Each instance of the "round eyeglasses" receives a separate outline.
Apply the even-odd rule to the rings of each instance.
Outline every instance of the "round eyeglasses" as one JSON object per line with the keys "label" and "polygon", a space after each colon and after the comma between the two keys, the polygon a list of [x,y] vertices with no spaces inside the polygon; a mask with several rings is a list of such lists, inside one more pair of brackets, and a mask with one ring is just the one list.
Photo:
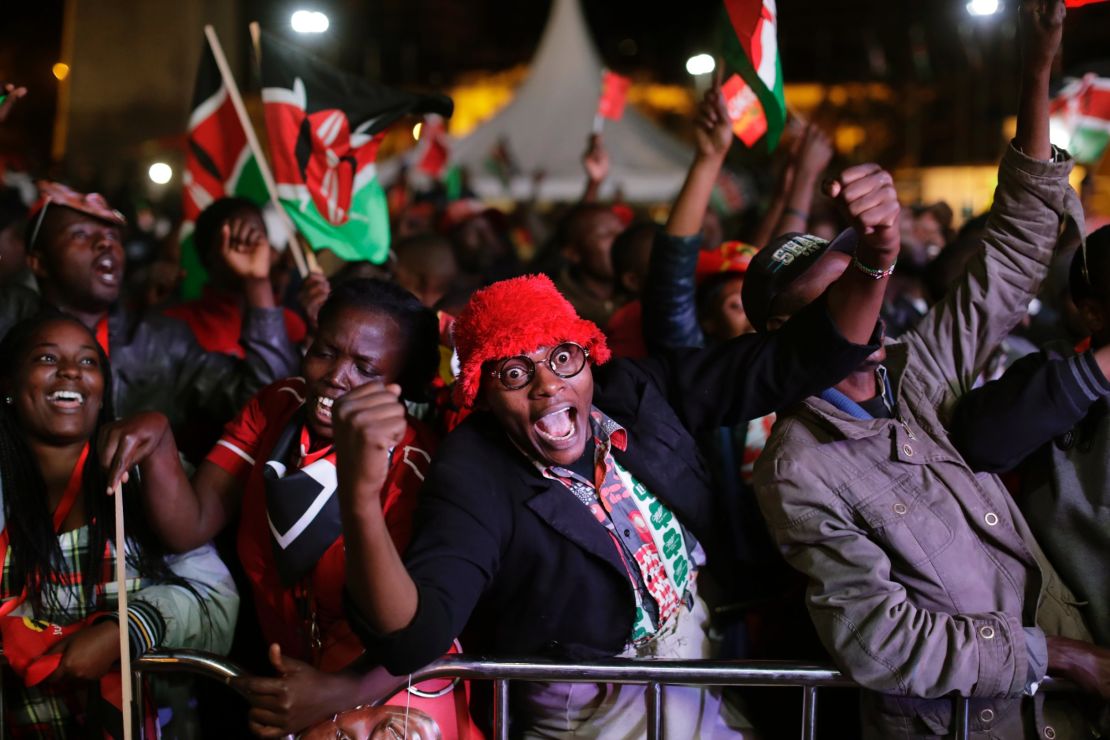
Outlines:
{"label": "round eyeglasses", "polygon": [[[590,354],[588,350],[575,342],[565,342],[554,347],[543,361],[557,377],[564,378],[574,377],[582,371]],[[502,385],[509,390],[518,390],[528,386],[536,374],[536,362],[526,355],[520,355],[507,358],[499,362],[496,368],[489,372],[491,376],[498,378]]]}

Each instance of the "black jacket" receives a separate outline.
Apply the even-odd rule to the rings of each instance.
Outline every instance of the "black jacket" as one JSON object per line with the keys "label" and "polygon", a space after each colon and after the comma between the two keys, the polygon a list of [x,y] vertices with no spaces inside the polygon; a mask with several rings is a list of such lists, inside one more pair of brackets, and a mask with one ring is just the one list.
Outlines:
{"label": "black jacket", "polygon": [[[419,590],[419,607],[411,626],[386,636],[375,634],[348,598],[348,618],[368,649],[368,657],[397,675],[415,670],[441,655],[469,623],[474,640],[465,649],[503,655],[543,655],[568,659],[612,656],[622,650],[631,631],[634,603],[627,576],[607,531],[558,483],[545,479],[508,440],[496,421],[487,413],[476,413],[447,437],[434,461],[420,501],[413,538],[404,561]],[[627,452],[614,451],[613,456],[677,515],[703,544],[711,560],[720,546],[718,506],[707,466],[691,435],[762,415],[838,382],[877,348],[850,344],[840,336],[820,300],[775,333],[742,337],[711,349],[690,350],[644,361],[618,360],[595,370],[594,404],[628,430]]]}
{"label": "black jacket", "polygon": [[[198,436],[198,429],[217,429],[232,418],[258,390],[279,379],[298,374],[300,356],[287,336],[282,308],[247,310],[244,315],[241,341],[246,353],[244,359],[202,350],[186,323],[152,312],[134,314],[118,304],[110,311],[108,322],[110,358],[113,374],[111,389],[116,416],[122,418],[141,411],[153,410],[167,415],[179,441]],[[11,285],[0,291],[0,335],[4,335],[13,324],[38,312],[57,310],[32,293]]]}

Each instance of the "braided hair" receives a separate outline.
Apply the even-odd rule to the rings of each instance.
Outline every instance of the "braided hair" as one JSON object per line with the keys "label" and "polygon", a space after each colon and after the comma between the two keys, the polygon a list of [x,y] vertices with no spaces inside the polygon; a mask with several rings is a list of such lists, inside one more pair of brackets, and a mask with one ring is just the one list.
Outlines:
{"label": "braided hair", "polygon": [[[38,460],[26,440],[26,433],[11,404],[0,404],[0,487],[11,556],[6,590],[14,595],[26,588],[27,600],[37,618],[46,614],[57,620],[65,611],[57,590],[45,586],[63,582],[63,557],[45,492],[46,486]],[[81,478],[81,493],[87,518],[88,546],[80,561],[81,587],[85,603],[95,603],[97,585],[103,581],[105,546],[115,535],[114,505],[107,491],[107,475],[100,465],[97,446],[99,430],[113,420],[110,387],[111,372],[107,357],[85,325],[76,319],[57,312],[48,312],[17,323],[0,342],[0,357],[8,358],[0,371],[0,382],[9,394],[17,384],[16,370],[36,334],[46,325],[63,322],[78,326],[89,335],[98,352],[101,370],[105,379],[103,400],[95,428],[88,442],[89,448]],[[127,529],[126,562],[143,577],[158,582],[182,586],[196,595],[203,609],[204,601],[188,582],[173,573],[165,563],[165,552],[148,527],[134,526]],[[130,522],[144,522],[134,479],[123,487],[125,515]]]}

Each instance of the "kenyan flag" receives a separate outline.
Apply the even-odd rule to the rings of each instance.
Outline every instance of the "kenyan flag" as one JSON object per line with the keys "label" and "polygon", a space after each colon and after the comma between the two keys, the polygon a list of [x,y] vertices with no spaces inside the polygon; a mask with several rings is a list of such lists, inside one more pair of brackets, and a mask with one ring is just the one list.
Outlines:
{"label": "kenyan flag", "polygon": [[1110,78],[1099,77],[1094,74],[1087,74],[1082,78],[1068,81],[1051,104],[1050,112],[1053,129],[1061,131],[1068,150],[1077,162],[1087,165],[1097,165],[1104,155],[1110,143]]}
{"label": "kenyan flag", "polygon": [[389,245],[388,205],[375,168],[376,154],[387,127],[406,114],[436,113],[449,118],[454,107],[450,99],[441,95],[420,95],[397,91],[345,73],[268,34],[262,34],[262,96],[278,198],[314,250],[329,249],[344,260],[386,261]]}
{"label": "kenyan flag", "polygon": [[181,294],[187,299],[199,297],[208,275],[199,260],[192,237],[195,221],[200,212],[217,199],[227,196],[244,197],[262,206],[268,199],[268,193],[258,165],[248,146],[247,139],[207,40],[204,44],[196,79],[192,107],[188,127],[186,165],[183,180],[183,221],[180,234],[182,267],[187,271]]}
{"label": "kenyan flag", "polygon": [[768,151],[774,151],[786,122],[786,108],[783,90],[782,72],[777,43],[777,13],[775,0],[723,0],[723,50],[726,60],[750,86],[762,105],[767,124],[766,140]]}

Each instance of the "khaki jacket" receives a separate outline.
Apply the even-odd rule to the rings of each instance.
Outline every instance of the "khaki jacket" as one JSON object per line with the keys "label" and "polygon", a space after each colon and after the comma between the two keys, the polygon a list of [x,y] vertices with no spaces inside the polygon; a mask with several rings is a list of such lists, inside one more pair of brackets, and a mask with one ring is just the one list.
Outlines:
{"label": "khaki jacket", "polygon": [[970,264],[967,276],[899,342],[889,345],[886,363],[897,402],[897,418],[860,421],[814,396],[781,417],[754,471],[759,505],[787,561],[808,576],[807,604],[820,637],[840,668],[861,685],[880,693],[864,695],[865,734],[874,737],[935,737],[950,734],[953,702],[944,695],[972,696],[972,727],[980,737],[1018,738],[1036,731],[1037,738],[1079,736],[1066,728],[1067,720],[1046,719],[1040,701],[1028,703],[1030,719],[1023,718],[1020,698],[1027,682],[1026,626],[1040,625],[1047,633],[1090,639],[1069,593],[1043,557],[1017,507],[996,476],[973,473],[950,443],[943,423],[956,397],[969,388],[989,355],[1018,321],[1045,274],[1062,228],[1082,225],[1079,205],[1067,178],[1073,162],[1062,152],[1060,162],[1032,161],[1011,146],[1002,161],[983,253]]}

